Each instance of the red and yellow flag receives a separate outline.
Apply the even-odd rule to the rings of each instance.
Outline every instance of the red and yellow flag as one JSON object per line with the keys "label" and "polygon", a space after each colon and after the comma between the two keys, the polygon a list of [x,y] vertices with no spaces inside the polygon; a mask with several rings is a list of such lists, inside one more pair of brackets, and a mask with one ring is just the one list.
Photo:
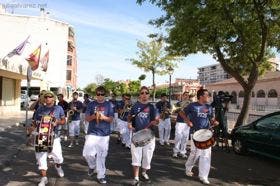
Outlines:
{"label": "red and yellow flag", "polygon": [[26,59],[28,62],[30,66],[32,71],[36,71],[34,70],[38,69],[39,65],[41,50],[41,44],[39,47],[32,52],[29,56],[30,57]]}
{"label": "red and yellow flag", "polygon": [[48,68],[49,56],[49,50],[48,50],[41,61],[42,67],[42,71],[46,72]]}

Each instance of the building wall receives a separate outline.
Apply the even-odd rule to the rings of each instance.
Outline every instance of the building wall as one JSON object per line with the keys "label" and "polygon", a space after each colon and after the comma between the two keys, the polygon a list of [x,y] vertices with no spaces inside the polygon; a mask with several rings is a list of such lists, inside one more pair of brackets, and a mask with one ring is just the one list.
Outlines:
{"label": "building wall", "polygon": [[[20,86],[26,86],[26,71],[28,64],[25,59],[41,44],[41,60],[49,49],[49,60],[47,72],[42,72],[40,64],[38,69],[33,72],[33,78],[31,82],[31,86],[37,86],[42,88],[40,89],[51,89],[51,87],[58,87],[65,88],[66,84],[67,51],[68,45],[68,33],[69,25],[66,23],[54,20],[48,18],[47,14],[43,12],[41,16],[28,16],[9,14],[2,12],[2,15],[0,12],[0,23],[1,27],[0,32],[0,77],[12,79],[15,83],[14,90],[14,97],[13,99],[14,105],[5,105],[3,103],[12,101],[6,96],[7,100],[2,96],[8,93],[3,91],[3,90],[11,87],[11,83],[1,88],[0,95],[2,95],[1,99],[0,114],[2,110],[19,111],[20,107]],[[9,58],[7,55],[10,52],[27,38],[29,35],[30,37],[21,56],[16,55]]]}
{"label": "building wall", "polygon": [[219,64],[214,64],[216,65],[211,65],[198,68],[198,78],[200,82],[201,85],[206,85],[208,84],[217,82],[225,80],[230,78],[230,75],[224,71],[221,65]]}
{"label": "building wall", "polygon": [[[279,110],[280,108],[280,85],[279,87],[280,77],[280,72],[270,72],[279,74],[278,77],[276,77],[269,79],[262,80],[258,80],[253,90],[249,107],[250,109],[260,111],[265,111],[263,110],[270,111]],[[237,108],[241,108],[243,103],[243,97],[241,96],[243,89],[237,82],[225,83],[220,82],[222,83],[214,84],[210,84],[206,85],[206,88],[211,92],[216,92],[221,91],[228,92],[231,96],[235,92],[237,96],[236,97],[236,102],[231,103],[231,107],[234,109]],[[276,97],[269,97],[269,92],[275,90],[276,94],[277,94]],[[264,91],[264,97],[259,97],[257,93],[261,91]]]}

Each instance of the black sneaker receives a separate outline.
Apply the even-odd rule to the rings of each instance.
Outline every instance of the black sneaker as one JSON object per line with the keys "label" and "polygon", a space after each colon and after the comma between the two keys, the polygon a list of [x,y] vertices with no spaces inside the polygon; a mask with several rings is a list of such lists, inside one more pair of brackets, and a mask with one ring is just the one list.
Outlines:
{"label": "black sneaker", "polygon": [[101,178],[97,180],[99,181],[98,182],[101,184],[107,184],[107,180],[105,178]]}
{"label": "black sneaker", "polygon": [[140,185],[140,181],[136,179],[134,179],[132,183],[133,186],[139,186]]}
{"label": "black sneaker", "polygon": [[94,169],[90,169],[89,167],[88,172],[88,176],[92,176],[94,173]]}
{"label": "black sneaker", "polygon": [[120,144],[121,143],[121,139],[117,139],[117,140],[116,144]]}

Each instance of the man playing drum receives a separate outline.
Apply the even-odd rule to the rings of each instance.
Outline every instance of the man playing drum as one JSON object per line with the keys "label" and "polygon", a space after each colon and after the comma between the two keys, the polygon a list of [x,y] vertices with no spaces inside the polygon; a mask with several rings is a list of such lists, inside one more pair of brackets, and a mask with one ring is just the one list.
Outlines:
{"label": "man playing drum", "polygon": [[109,101],[105,101],[105,95],[106,91],[104,87],[100,86],[96,88],[96,101],[89,102],[86,112],[86,119],[89,123],[89,127],[87,132],[85,144],[83,150],[83,154],[89,166],[88,175],[91,177],[96,169],[97,173],[97,178],[99,183],[103,184],[107,183],[105,176],[106,170],[105,163],[108,152],[109,146],[110,132],[111,126],[110,126],[113,120],[114,115],[114,111],[112,105]]}
{"label": "man playing drum", "polygon": [[[149,99],[149,90],[147,87],[143,86],[140,90],[140,94],[139,99],[133,106],[130,112],[128,119],[128,126],[129,128],[134,130],[135,133],[132,135],[136,135],[137,132],[149,127],[150,126],[155,125],[157,124],[156,117],[156,110],[154,106],[148,103]],[[150,179],[146,171],[150,169],[152,167],[150,166],[155,146],[155,140],[154,135],[150,141],[150,142],[143,146],[139,146],[137,147],[132,142],[131,147],[132,162],[134,179],[133,184],[138,186],[139,182],[139,168],[141,165],[142,169],[142,174],[141,174],[143,179],[149,183]],[[133,118],[134,115],[134,120]]]}
{"label": "man playing drum", "polygon": [[52,157],[54,161],[57,172],[60,177],[63,177],[64,175],[61,165],[63,162],[62,150],[60,142],[60,138],[58,135],[57,125],[61,125],[65,124],[65,115],[63,110],[61,106],[55,105],[54,106],[55,97],[54,93],[50,91],[47,91],[44,95],[45,101],[45,105],[40,106],[36,111],[34,116],[34,120],[38,122],[40,122],[42,117],[48,115],[55,118],[53,123],[54,129],[54,138],[52,150],[50,153],[46,152],[37,152],[35,153],[37,161],[39,165],[39,169],[42,177],[39,186],[43,186],[47,184],[48,183],[47,174],[47,170],[48,168],[47,163],[47,159],[48,155]]}
{"label": "man playing drum", "polygon": [[[214,125],[218,125],[218,123],[214,117],[213,108],[209,105],[208,104],[209,94],[207,90],[208,89],[199,89],[197,92],[197,97],[198,101],[196,102],[191,103],[184,109],[185,115],[188,117],[184,117],[184,120],[191,128],[192,133],[201,129],[208,129],[210,128],[210,124],[216,126]],[[191,145],[191,152],[187,161],[185,165],[186,169],[186,175],[189,176],[193,176],[192,169],[198,158],[199,158],[199,178],[203,184],[211,184],[208,180],[208,176],[210,171],[211,157],[211,147],[204,149],[200,149],[195,146],[194,143],[193,135],[192,134]]]}

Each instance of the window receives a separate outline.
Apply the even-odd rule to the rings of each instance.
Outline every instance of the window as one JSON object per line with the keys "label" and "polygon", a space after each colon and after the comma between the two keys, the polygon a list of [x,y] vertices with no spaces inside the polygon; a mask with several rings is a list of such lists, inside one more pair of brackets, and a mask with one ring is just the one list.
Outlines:
{"label": "window", "polygon": [[251,97],[255,97],[255,92],[253,91],[252,90]]}
{"label": "window", "polygon": [[235,104],[236,102],[237,104],[237,93],[234,91],[231,93],[232,97],[231,103]]}
{"label": "window", "polygon": [[66,79],[66,80],[70,80],[71,82],[71,75],[72,71],[71,70],[67,70]]}
{"label": "window", "polygon": [[238,96],[240,97],[244,97],[244,91],[240,91]]}
{"label": "window", "polygon": [[68,66],[72,66],[72,56],[71,55],[67,55],[67,64]]}
{"label": "window", "polygon": [[266,129],[273,130],[278,129],[279,131],[280,127],[280,114],[275,114],[277,115],[273,115],[260,120],[260,121],[257,122],[256,127],[262,129]]}
{"label": "window", "polygon": [[271,98],[277,98],[278,94],[277,96],[277,93],[275,89],[271,89],[268,93],[268,97]]}
{"label": "window", "polygon": [[265,98],[265,94],[264,90],[259,90],[257,93],[257,98]]}

